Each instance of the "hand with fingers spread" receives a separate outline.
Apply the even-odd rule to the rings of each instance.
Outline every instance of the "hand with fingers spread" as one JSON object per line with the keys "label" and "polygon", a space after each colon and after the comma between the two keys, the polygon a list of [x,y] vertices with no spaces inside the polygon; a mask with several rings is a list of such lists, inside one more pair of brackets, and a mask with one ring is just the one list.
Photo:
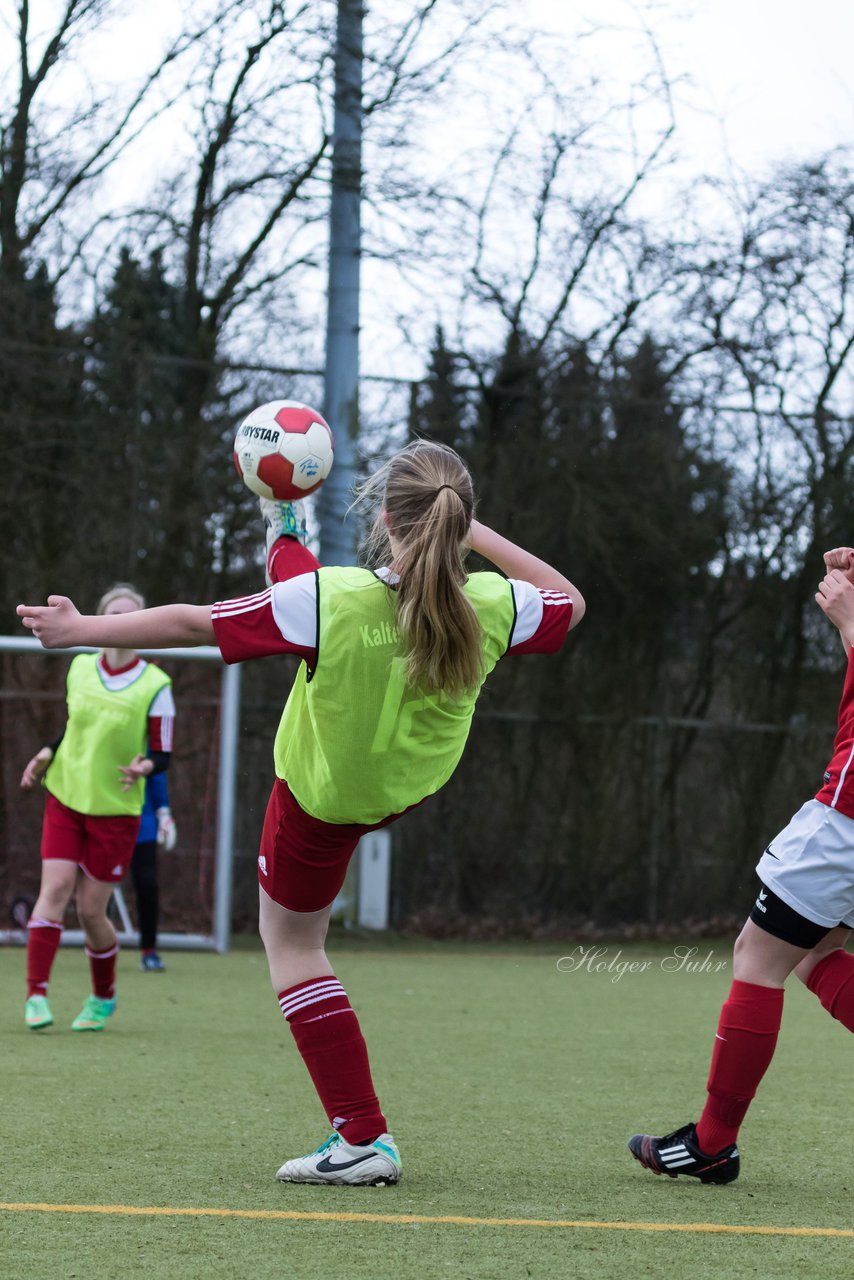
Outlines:
{"label": "hand with fingers spread", "polygon": [[139,753],[127,766],[119,766],[119,772],[122,776],[121,790],[126,793],[140,780],[150,776],[154,767],[152,759]]}

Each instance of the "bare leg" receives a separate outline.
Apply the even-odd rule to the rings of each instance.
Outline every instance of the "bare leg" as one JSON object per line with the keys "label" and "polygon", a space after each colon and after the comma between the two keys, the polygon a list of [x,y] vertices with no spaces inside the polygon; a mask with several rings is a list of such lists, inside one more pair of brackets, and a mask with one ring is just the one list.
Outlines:
{"label": "bare leg", "polygon": [[117,945],[117,938],[115,930],[107,915],[107,910],[114,886],[110,884],[92,880],[80,871],[78,878],[76,896],[76,907],[79,920],[84,931],[87,946],[94,952],[103,952]]}
{"label": "bare leg", "polygon": [[789,974],[812,953],[781,940],[757,926],[752,920],[748,919],[735,943],[733,963],[733,976],[738,981],[771,988],[782,988]]}
{"label": "bare leg", "polygon": [[332,905],[316,912],[304,913],[294,912],[280,906],[259,887],[259,928],[267,956],[272,986],[276,993],[312,978],[330,976],[333,971],[325,952],[325,943]]}
{"label": "bare leg", "polygon": [[42,863],[41,880],[39,894],[31,914],[34,919],[42,919],[61,922],[76,887],[79,866],[75,862],[59,859],[45,859]]}

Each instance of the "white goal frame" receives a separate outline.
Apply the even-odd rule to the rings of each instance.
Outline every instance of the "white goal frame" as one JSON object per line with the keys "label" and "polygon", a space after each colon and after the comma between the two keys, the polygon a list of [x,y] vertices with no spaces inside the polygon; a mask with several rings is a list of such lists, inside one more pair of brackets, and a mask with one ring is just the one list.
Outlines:
{"label": "white goal frame", "polygon": [[[213,646],[140,650],[141,656],[169,660],[199,660],[222,665],[217,795],[213,929],[211,934],[159,933],[158,942],[166,949],[199,950],[227,953],[230,944],[233,885],[234,833],[241,678],[241,664],[224,665],[219,649]],[[44,649],[38,639],[0,636],[0,653],[37,653],[60,656],[96,652],[95,648]],[[117,889],[114,895],[121,923],[118,935],[120,943],[132,946],[138,945],[139,935],[132,929],[121,891]],[[26,939],[25,930],[0,930],[0,943],[22,944]],[[83,932],[78,930],[63,930],[62,944],[83,945]]]}

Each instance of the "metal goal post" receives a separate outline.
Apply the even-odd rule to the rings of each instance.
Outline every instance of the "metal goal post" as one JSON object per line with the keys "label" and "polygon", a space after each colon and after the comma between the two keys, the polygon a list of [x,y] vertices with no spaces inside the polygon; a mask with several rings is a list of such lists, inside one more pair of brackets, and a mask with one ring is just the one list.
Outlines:
{"label": "metal goal post", "polygon": [[[139,650],[141,656],[166,660],[193,660],[218,663],[222,666],[217,793],[217,816],[212,934],[159,933],[159,941],[166,949],[211,950],[223,953],[229,949],[231,923],[237,764],[241,675],[240,665],[225,666],[219,650],[213,646]],[[53,654],[63,656],[98,651],[93,648],[44,649],[36,638],[0,636],[0,652]],[[126,945],[135,945],[139,938],[131,928],[121,891],[117,890],[115,895],[121,926],[118,932],[119,940]],[[21,930],[0,930],[0,943],[21,943],[24,938]],[[81,945],[83,940],[82,930],[63,931],[62,943]]]}

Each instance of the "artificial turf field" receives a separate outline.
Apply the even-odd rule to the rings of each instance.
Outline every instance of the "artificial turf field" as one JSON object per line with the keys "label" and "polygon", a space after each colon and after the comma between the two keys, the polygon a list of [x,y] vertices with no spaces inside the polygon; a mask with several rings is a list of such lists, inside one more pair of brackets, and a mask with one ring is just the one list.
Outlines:
{"label": "artificial turf field", "polygon": [[602,960],[649,962],[635,973],[560,972],[556,963],[574,944],[472,945],[343,938],[329,948],[369,1039],[377,1088],[404,1158],[404,1180],[392,1189],[285,1186],[273,1180],[280,1161],[316,1147],[329,1131],[271,992],[262,951],[242,948],[225,957],[172,952],[164,975],[140,973],[132,952],[121,956],[119,1009],[103,1034],[76,1034],[67,1029],[88,988],[83,953],[63,948],[57,960],[50,996],[56,1026],[43,1033],[28,1032],[22,1022],[24,953],[0,949],[0,1077],[2,1081],[0,1271],[5,1280],[227,1277],[344,1280],[547,1277],[798,1278],[849,1279],[854,1275],[850,1086],[854,1042],[797,983],[791,985],[777,1054],[742,1134],[743,1175],[729,1188],[654,1177],[629,1158],[625,1139],[638,1129],[660,1132],[698,1115],[717,1014],[731,977],[727,943],[698,944],[721,971],[668,971],[669,946],[610,944]]}

